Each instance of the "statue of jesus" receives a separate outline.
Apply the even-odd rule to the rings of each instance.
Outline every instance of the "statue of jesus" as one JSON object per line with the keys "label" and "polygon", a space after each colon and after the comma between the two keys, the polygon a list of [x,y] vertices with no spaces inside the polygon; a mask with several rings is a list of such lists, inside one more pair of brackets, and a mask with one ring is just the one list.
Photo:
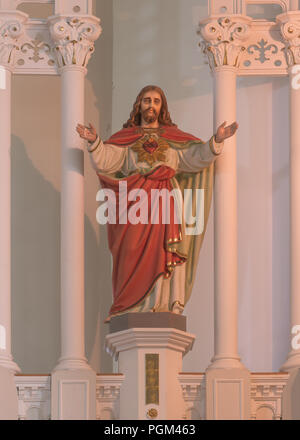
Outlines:
{"label": "statue of jesus", "polygon": [[[88,127],[78,124],[76,129],[80,136],[88,142],[88,149],[92,165],[98,176],[103,189],[114,191],[117,206],[121,206],[124,196],[120,188],[126,184],[127,193],[133,190],[134,198],[127,197],[125,203],[127,210],[135,208],[142,210],[142,204],[137,204],[140,193],[147,194],[146,206],[151,207],[150,195],[156,190],[171,192],[175,189],[181,194],[184,201],[185,190],[203,189],[204,195],[204,226],[199,233],[189,234],[183,213],[183,222],[176,221],[176,213],[184,210],[176,197],[170,197],[170,206],[171,214],[168,222],[162,221],[161,211],[158,216],[159,222],[152,222],[149,214],[148,221],[133,222],[120,220],[125,212],[119,212],[119,221],[107,223],[109,247],[113,258],[113,303],[106,322],[109,322],[112,317],[131,312],[165,312],[182,313],[191,293],[196,271],[197,262],[207,222],[211,202],[213,178],[213,163],[222,151],[224,140],[235,134],[239,124],[235,122],[227,126],[225,122],[219,126],[215,134],[205,143],[200,139],[179,129],[171,120],[165,95],[161,88],[151,85],[143,88],[136,98],[130,117],[121,130],[114,134],[104,143],[91,123]],[[191,199],[189,204],[195,211],[195,200]],[[159,208],[162,203],[159,197]]]}

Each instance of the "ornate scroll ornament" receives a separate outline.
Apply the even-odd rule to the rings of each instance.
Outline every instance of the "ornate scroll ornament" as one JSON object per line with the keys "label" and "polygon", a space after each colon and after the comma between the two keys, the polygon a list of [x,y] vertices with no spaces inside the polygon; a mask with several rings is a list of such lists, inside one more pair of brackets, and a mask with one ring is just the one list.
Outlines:
{"label": "ornate scroll ornament", "polygon": [[24,43],[21,47],[21,52],[26,53],[29,49],[33,52],[32,56],[28,56],[29,60],[33,60],[36,64],[37,63],[42,60],[44,60],[44,57],[40,57],[40,52],[43,51],[48,54],[51,50],[51,47],[47,44],[37,39],[36,40],[32,40],[29,42]]}
{"label": "ornate scroll ornament", "polygon": [[208,23],[201,28],[201,35],[205,41],[200,43],[203,51],[208,57],[209,62],[211,69],[221,66],[226,65],[235,67],[239,67],[241,55],[246,48],[242,42],[248,38],[250,29],[246,23],[233,21],[230,17],[223,17]]}
{"label": "ornate scroll ornament", "polygon": [[268,44],[268,42],[262,38],[261,40],[256,43],[258,44],[253,44],[248,47],[247,52],[250,54],[254,54],[254,50],[255,51],[259,52],[259,56],[254,59],[263,63],[271,59],[266,56],[267,52],[271,51],[271,54],[276,54],[278,51],[278,47],[274,44]]}
{"label": "ornate scroll ornament", "polygon": [[280,26],[281,33],[286,43],[285,52],[288,66],[293,66],[295,64],[300,64],[300,21],[295,21],[293,22],[286,22]]}
{"label": "ornate scroll ornament", "polygon": [[19,49],[18,40],[23,33],[24,32],[24,28],[21,23],[17,20],[12,20],[6,21],[0,20],[0,64],[9,65],[13,66],[15,59],[15,51]]}
{"label": "ornate scroll ornament", "polygon": [[100,25],[93,21],[86,18],[77,17],[75,18],[69,18],[61,19],[58,21],[50,23],[50,32],[55,44],[55,50],[59,68],[60,67],[74,65],[86,67],[91,56],[94,51],[94,42],[100,35],[102,30]]}

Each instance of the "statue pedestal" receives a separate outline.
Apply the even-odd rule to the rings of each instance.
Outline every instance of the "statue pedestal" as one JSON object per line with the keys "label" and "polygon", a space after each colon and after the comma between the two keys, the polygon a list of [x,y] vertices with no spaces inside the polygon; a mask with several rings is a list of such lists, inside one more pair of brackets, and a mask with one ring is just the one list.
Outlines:
{"label": "statue pedestal", "polygon": [[142,419],[153,420],[183,419],[184,409],[183,395],[178,376],[182,369],[182,358],[192,347],[195,336],[186,332],[186,317],[168,312],[158,313],[129,313],[112,319],[110,325],[110,333],[106,337],[106,350],[118,360],[118,372],[124,374],[125,378],[120,391],[120,420],[126,420],[133,419],[138,420]]}

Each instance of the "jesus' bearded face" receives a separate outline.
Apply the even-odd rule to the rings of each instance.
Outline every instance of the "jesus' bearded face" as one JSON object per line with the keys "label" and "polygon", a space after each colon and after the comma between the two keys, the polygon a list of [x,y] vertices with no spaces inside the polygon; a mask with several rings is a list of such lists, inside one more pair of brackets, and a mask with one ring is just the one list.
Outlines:
{"label": "jesus' bearded face", "polygon": [[161,110],[162,104],[162,102],[161,97],[159,93],[155,91],[148,91],[143,97],[141,103],[141,107],[142,125],[154,124],[158,124],[158,118]]}

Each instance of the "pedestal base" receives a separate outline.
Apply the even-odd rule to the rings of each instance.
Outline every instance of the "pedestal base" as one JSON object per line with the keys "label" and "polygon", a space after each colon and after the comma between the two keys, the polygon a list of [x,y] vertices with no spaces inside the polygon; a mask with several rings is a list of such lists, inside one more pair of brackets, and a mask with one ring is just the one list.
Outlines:
{"label": "pedestal base", "polygon": [[124,374],[125,378],[120,391],[120,420],[135,419],[162,420],[173,419],[178,420],[183,419],[185,410],[182,391],[178,376],[182,369],[182,358],[192,347],[195,337],[185,331],[186,317],[167,312],[165,313],[145,313],[129,314],[114,318],[110,325],[113,332],[106,337],[106,347],[108,352],[118,360],[118,372]]}
{"label": "pedestal base", "polygon": [[300,368],[300,355],[299,350],[295,351],[296,350],[292,350],[288,355],[287,359],[283,365],[281,366],[280,371],[291,372]]}
{"label": "pedestal base", "polygon": [[289,378],[286,386],[284,389],[282,399],[282,420],[300,420],[300,368],[295,368],[289,372]]}
{"label": "pedestal base", "polygon": [[51,420],[96,420],[96,374],[91,370],[81,369],[79,370],[57,370],[52,373],[51,382]]}
{"label": "pedestal base", "polygon": [[244,368],[232,368],[224,369],[218,368],[212,369],[208,368],[206,371],[206,420],[246,420],[250,419],[250,372]]}

